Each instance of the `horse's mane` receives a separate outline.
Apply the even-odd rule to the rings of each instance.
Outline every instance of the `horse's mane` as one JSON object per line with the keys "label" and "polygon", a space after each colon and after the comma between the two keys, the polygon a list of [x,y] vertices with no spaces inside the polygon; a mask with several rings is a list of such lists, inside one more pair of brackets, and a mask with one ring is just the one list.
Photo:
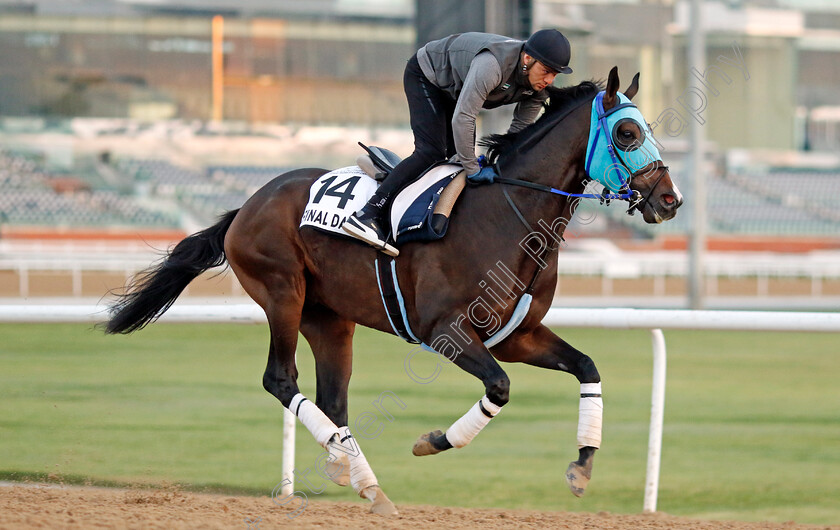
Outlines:
{"label": "horse's mane", "polygon": [[479,141],[479,145],[488,148],[487,155],[489,163],[496,163],[499,157],[504,155],[508,152],[516,149],[526,140],[542,132],[541,129],[556,125],[555,120],[549,119],[576,105],[585,99],[592,99],[605,86],[599,81],[584,81],[578,85],[560,88],[549,86],[544,89],[548,92],[549,98],[544,106],[544,113],[540,118],[520,131],[504,134],[494,134],[484,137]]}

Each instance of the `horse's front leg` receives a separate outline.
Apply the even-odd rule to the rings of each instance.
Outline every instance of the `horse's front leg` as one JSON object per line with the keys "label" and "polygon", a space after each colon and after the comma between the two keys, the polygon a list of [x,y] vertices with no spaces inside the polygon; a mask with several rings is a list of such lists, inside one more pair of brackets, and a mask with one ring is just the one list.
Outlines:
{"label": "horse's front leg", "polygon": [[[435,454],[448,449],[464,447],[498,414],[509,399],[510,379],[480,340],[472,328],[463,330],[470,340],[469,344],[462,348],[446,340],[448,328],[442,323],[435,328],[437,340],[429,341],[434,348],[460,368],[480,379],[485,387],[485,395],[465,414],[453,423],[445,433],[439,430],[422,435],[413,447],[413,455],[420,456]],[[407,368],[411,369],[409,358]]]}
{"label": "horse's front leg", "polygon": [[573,494],[579,497],[583,495],[591,477],[595,452],[601,445],[603,406],[600,376],[591,358],[574,348],[558,337],[545,326],[540,326],[530,331],[515,333],[493,350],[494,355],[502,361],[520,362],[544,368],[568,372],[575,376],[580,383],[580,398],[577,437],[579,456],[578,460],[571,462],[566,472],[566,480]]}

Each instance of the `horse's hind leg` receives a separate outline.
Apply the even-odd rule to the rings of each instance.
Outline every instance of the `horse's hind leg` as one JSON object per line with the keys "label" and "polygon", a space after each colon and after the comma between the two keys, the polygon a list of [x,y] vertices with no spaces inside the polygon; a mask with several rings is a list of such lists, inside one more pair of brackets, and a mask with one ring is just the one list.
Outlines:
{"label": "horse's hind leg", "polygon": [[499,345],[498,351],[493,350],[501,360],[517,361],[540,367],[568,372],[575,376],[580,383],[579,418],[577,436],[579,455],[578,460],[571,462],[566,472],[566,479],[572,493],[577,496],[582,496],[591,478],[595,451],[600,447],[601,439],[603,409],[600,376],[591,358],[574,348],[558,337],[546,327],[542,325],[527,333],[516,333]]}
{"label": "horse's hind leg", "polygon": [[336,425],[348,425],[348,406],[347,401],[348,389],[352,368],[352,340],[355,329],[355,323],[337,316],[334,312],[322,307],[314,308],[306,307],[303,312],[300,330],[312,349],[316,364],[317,389],[316,404]]}
{"label": "horse's hind leg", "polygon": [[266,291],[271,293],[271,299],[263,304],[268,319],[271,336],[271,342],[267,366],[263,378],[263,387],[273,395],[288,409],[294,413],[321,446],[328,450],[328,444],[338,438],[339,428],[319,408],[300,393],[296,380],[298,375],[295,359],[295,353],[303,308],[303,293],[297,293],[295,289],[288,285],[282,286],[275,285]]}
{"label": "horse's hind leg", "polygon": [[381,489],[373,472],[359,446],[350,433],[347,414],[348,386],[352,368],[352,338],[356,326],[353,322],[339,317],[333,312],[325,308],[306,308],[303,313],[300,330],[312,348],[316,363],[317,388],[316,393],[316,405],[334,425],[338,425],[340,434],[337,440],[331,441],[326,447],[330,456],[323,471],[336,483],[345,487],[349,482],[361,497],[369,499],[372,503],[370,512],[384,515],[397,514],[396,507]]}
{"label": "horse's hind leg", "polygon": [[[306,279],[302,263],[293,258],[298,251],[280,237],[283,227],[267,236],[273,238],[261,247],[275,249],[268,255],[253,250],[259,246],[251,237],[235,239],[236,231],[229,232],[225,248],[230,263],[244,289],[265,310],[271,334],[271,345],[263,382],[265,389],[280,400],[283,405],[294,413],[315,439],[327,452],[323,455],[328,461],[339,462],[343,458],[349,461],[350,482],[358,493],[374,503],[373,510],[377,513],[396,513],[394,506],[380,490],[366,460],[346,427],[339,428],[334,420],[346,424],[346,381],[349,377],[350,356],[342,353],[349,352],[353,327],[326,314],[303,317],[306,288]],[[302,326],[307,329],[308,339],[316,343],[313,347],[323,359],[318,373],[325,374],[330,371],[330,356],[321,353],[337,347],[337,358],[344,359],[345,364],[337,365],[337,380],[344,379],[341,402],[330,404],[330,399],[319,397],[317,406],[300,393],[296,380],[298,375],[295,359],[298,334]],[[319,333],[320,318],[326,318],[324,326],[329,332]],[[256,222],[259,217],[245,216],[243,223]],[[332,384],[328,376],[318,388]],[[318,405],[324,405],[333,417],[326,415]],[[234,243],[234,239],[248,242],[247,247]],[[316,465],[319,472],[324,466],[320,458]],[[342,481],[341,474],[332,469],[338,481]]]}

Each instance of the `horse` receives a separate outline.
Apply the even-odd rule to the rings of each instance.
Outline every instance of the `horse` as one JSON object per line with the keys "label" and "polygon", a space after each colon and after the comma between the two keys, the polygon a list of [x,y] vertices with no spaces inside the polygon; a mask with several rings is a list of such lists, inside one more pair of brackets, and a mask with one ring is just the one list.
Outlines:
{"label": "horse", "polygon": [[[628,200],[630,214],[640,211],[647,224],[671,219],[684,200],[659,156],[629,168],[626,162],[631,153],[651,137],[649,127],[629,100],[638,92],[638,73],[623,94],[619,90],[618,69],[611,69],[606,85],[590,81],[564,88],[548,87],[550,98],[541,117],[522,131],[485,138],[489,158],[502,178],[496,183],[468,187],[454,208],[447,235],[438,241],[405,243],[393,265],[393,279],[400,285],[405,318],[417,339],[483,383],[485,394],[470,410],[447,429],[425,433],[414,443],[413,454],[423,456],[466,446],[509,401],[510,380],[498,362],[518,362],[571,374],[581,383],[577,459],[570,463],[565,477],[573,495],[582,496],[591,477],[595,451],[600,447],[602,414],[601,377],[592,359],[561,339],[541,323],[552,302],[557,280],[557,263],[564,230],[582,196]],[[130,333],[146,326],[165,312],[191,281],[206,270],[228,263],[248,295],[265,311],[270,331],[270,347],[262,386],[297,416],[328,454],[325,470],[334,483],[352,486],[360,497],[371,500],[371,513],[397,514],[396,507],[385,494],[348,426],[348,390],[352,361],[352,339],[356,324],[394,334],[378,285],[373,263],[384,255],[358,241],[329,235],[299,224],[312,185],[327,169],[306,168],[289,171],[266,184],[237,209],[223,214],[215,225],[182,239],[160,262],[134,277],[112,305],[105,333]],[[592,176],[591,136],[602,132],[610,146],[620,193],[586,194],[584,190]],[[299,331],[309,343],[316,363],[316,395],[314,404],[299,392],[295,356]],[[496,344],[485,343],[528,297],[517,327]],[[631,107],[639,117],[618,120],[609,131],[603,128],[607,115]]]}

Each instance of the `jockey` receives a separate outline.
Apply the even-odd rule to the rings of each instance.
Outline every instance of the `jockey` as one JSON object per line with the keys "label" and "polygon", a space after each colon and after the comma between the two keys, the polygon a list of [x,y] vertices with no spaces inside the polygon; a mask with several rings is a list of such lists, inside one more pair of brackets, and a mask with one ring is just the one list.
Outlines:
{"label": "jockey", "polygon": [[428,43],[409,59],[404,74],[404,85],[410,113],[410,123],[415,139],[415,150],[389,174],[365,206],[346,220],[342,227],[348,233],[395,257],[400,252],[386,241],[387,233],[382,226],[387,207],[395,193],[415,180],[428,168],[455,155],[472,182],[492,182],[496,175],[493,167],[481,168],[475,154],[476,134],[476,119],[481,108],[493,109],[502,105],[517,103],[509,132],[516,132],[535,121],[547,96],[545,88],[553,83],[557,73],[569,74],[573,70],[568,66],[571,51],[568,39],[556,29],[545,29],[535,32],[526,42],[498,35],[473,32],[454,35]]}

